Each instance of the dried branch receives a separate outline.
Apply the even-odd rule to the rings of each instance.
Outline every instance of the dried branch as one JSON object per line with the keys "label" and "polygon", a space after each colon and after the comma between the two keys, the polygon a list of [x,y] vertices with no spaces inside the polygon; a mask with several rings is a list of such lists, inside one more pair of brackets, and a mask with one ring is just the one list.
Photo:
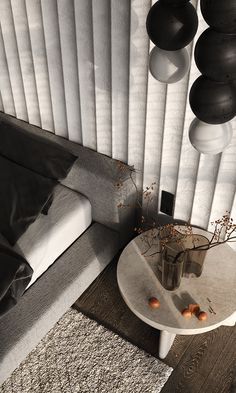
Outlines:
{"label": "dried branch", "polygon": [[[191,251],[205,251],[225,243],[236,242],[236,226],[228,211],[220,218],[211,223],[214,227],[212,235],[208,243],[203,245],[197,245],[198,239],[194,235],[192,226],[188,223],[185,224],[184,229],[181,228],[181,233],[177,229],[179,224],[167,224],[162,226],[149,216],[150,212],[149,211],[150,205],[153,199],[152,196],[156,183],[154,182],[148,187],[141,191],[138,188],[133,177],[134,169],[129,174],[129,175],[136,192],[136,202],[134,206],[126,205],[122,203],[118,204],[118,207],[123,208],[133,207],[134,208],[143,209],[142,200],[145,200],[146,204],[146,210],[145,217],[143,214],[140,219],[140,224],[133,230],[138,234],[143,234],[142,239],[145,244],[147,249],[143,253],[144,256],[154,246],[160,245],[160,250],[159,250],[147,256],[153,256],[163,251],[167,247],[170,242],[176,242],[182,250],[177,253],[174,260],[177,261],[182,254]],[[186,248],[185,241],[188,236],[192,241],[192,247]],[[124,171],[125,164],[119,162],[119,169]],[[123,185],[120,179],[116,185],[120,190]],[[222,239],[222,234],[224,234],[225,239]],[[155,243],[158,237],[159,241]],[[144,234],[148,231],[147,235]]]}

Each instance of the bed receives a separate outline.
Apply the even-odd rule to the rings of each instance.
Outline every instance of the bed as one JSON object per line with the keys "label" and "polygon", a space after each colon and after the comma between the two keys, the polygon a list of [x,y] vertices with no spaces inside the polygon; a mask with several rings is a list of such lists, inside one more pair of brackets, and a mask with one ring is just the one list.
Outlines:
{"label": "bed", "polygon": [[[134,224],[135,214],[134,209],[119,209],[120,201],[133,207],[136,194],[131,180],[132,168],[117,161],[31,125],[4,114],[0,114],[0,121],[8,122],[12,126],[22,128],[30,135],[35,136],[39,135],[46,140],[52,141],[63,147],[77,157],[65,178],[53,187],[53,198],[46,214],[40,214],[28,227],[11,248],[18,254],[29,260],[33,272],[22,294],[15,305],[0,317],[0,384],[4,381],[51,328],[101,272],[112,259],[123,245],[129,240]],[[121,188],[116,184],[122,184]]]}

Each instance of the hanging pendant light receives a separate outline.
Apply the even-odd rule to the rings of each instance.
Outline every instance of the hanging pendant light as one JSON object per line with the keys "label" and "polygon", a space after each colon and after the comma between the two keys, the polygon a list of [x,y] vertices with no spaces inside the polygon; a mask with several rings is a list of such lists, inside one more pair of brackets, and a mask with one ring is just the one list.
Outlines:
{"label": "hanging pendant light", "polygon": [[229,83],[219,82],[213,80],[202,75],[196,79],[192,86],[190,90],[189,99],[190,105],[193,112],[198,119],[204,122],[211,124],[221,124],[230,121],[236,114],[236,96],[235,91],[233,85]]}
{"label": "hanging pendant light", "polygon": [[232,124],[229,122],[221,124],[215,125],[209,124],[202,121],[197,118],[195,118],[192,122],[189,129],[189,138],[191,143],[196,150],[201,153],[206,154],[213,154],[211,155],[222,153],[229,144],[232,138],[233,133]]}
{"label": "hanging pendant light", "polygon": [[149,62],[149,69],[151,73],[154,78],[161,82],[170,84],[177,82],[182,79],[189,69],[190,65],[190,61],[188,51],[184,48],[179,50],[173,51],[166,51],[161,49],[155,46],[150,53]]}
{"label": "hanging pendant light", "polygon": [[229,33],[236,34],[236,4],[235,0],[201,0],[200,2],[202,15],[209,26],[213,27],[215,30],[224,32],[225,33]]}
{"label": "hanging pendant light", "polygon": [[185,2],[178,6],[159,0],[151,8],[147,16],[146,23],[147,32],[152,42],[160,48],[169,51],[181,49],[189,44],[192,40],[197,30],[198,24],[198,19],[196,11],[192,4],[188,2]]}

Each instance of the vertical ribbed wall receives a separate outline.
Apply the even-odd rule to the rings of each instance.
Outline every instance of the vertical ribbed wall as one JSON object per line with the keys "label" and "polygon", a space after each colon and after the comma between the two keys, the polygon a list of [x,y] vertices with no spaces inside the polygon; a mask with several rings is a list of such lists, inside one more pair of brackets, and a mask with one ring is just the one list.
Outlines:
{"label": "vertical ribbed wall", "polygon": [[[190,221],[194,224],[208,228],[209,222],[220,216],[228,209],[236,216],[236,138],[235,131],[231,144],[222,155],[199,155],[190,144],[188,138],[188,128],[194,116],[190,109],[188,101],[189,88],[199,74],[193,59],[190,73],[179,83],[167,86],[155,80],[148,71],[148,54],[153,45],[149,41],[145,27],[146,17],[152,3],[150,0],[0,0],[0,110],[95,150],[135,166],[137,170],[137,187],[147,187],[153,182],[157,183],[153,200],[153,209],[159,211],[161,189],[176,194],[175,217]],[[200,22],[198,32],[193,43],[188,47],[190,55],[198,36],[206,27],[199,10],[198,0],[193,0],[192,4],[197,7]],[[236,129],[236,121],[232,121]]]}

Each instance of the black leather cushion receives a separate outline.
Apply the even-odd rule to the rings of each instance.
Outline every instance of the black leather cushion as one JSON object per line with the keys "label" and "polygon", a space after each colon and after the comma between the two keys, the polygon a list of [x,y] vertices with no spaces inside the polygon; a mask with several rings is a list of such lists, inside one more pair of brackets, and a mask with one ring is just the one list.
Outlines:
{"label": "black leather cushion", "polygon": [[30,282],[33,271],[29,264],[24,258],[24,257],[16,253],[15,251],[4,245],[0,244],[0,316],[4,314],[16,304],[18,300],[22,295],[29,282]]}
{"label": "black leather cushion", "polygon": [[77,157],[58,144],[48,140],[40,136],[34,135],[20,127],[0,118],[0,154],[5,157],[25,167],[46,177],[58,180],[64,179],[67,175]]}
{"label": "black leather cushion", "polygon": [[35,221],[50,197],[56,184],[58,184],[57,180],[50,179],[21,166],[20,166],[0,155],[0,231],[12,246],[26,230],[31,223]]}

